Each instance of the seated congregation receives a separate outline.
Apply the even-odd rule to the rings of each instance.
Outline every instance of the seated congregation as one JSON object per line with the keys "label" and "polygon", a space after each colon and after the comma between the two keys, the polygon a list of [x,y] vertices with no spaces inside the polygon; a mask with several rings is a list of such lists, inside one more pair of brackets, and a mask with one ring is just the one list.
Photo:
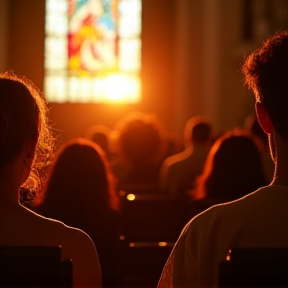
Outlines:
{"label": "seated congregation", "polygon": [[21,278],[29,274],[24,259],[42,275],[35,264],[36,255],[45,257],[45,275],[37,278],[52,278],[53,266],[57,284],[50,283],[50,287],[180,287],[287,287],[287,274],[288,248],[287,149],[288,121],[285,110],[288,91],[286,80],[288,72],[288,32],[281,32],[271,37],[247,58],[243,67],[246,83],[254,92],[256,99],[256,114],[263,131],[268,135],[275,173],[273,181],[266,165],[267,143],[253,133],[252,126],[232,129],[216,136],[213,126],[206,116],[196,116],[188,120],[184,133],[184,146],[172,141],[156,117],[142,113],[134,113],[127,115],[117,123],[113,131],[102,126],[95,126],[84,136],[61,144],[59,149],[55,149],[55,137],[50,130],[46,103],[36,87],[27,79],[9,72],[0,74],[0,259],[7,269],[5,280],[0,274],[0,286],[5,287],[11,268],[19,276],[20,271],[26,271]]}

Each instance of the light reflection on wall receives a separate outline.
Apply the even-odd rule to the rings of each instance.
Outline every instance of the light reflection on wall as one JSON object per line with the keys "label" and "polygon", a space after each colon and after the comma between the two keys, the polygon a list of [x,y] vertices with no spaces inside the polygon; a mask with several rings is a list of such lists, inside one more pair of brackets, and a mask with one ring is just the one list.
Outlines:
{"label": "light reflection on wall", "polygon": [[46,16],[45,29],[46,33],[45,44],[45,68],[44,93],[47,100],[51,102],[98,103],[108,102],[127,103],[138,103],[141,99],[141,82],[140,78],[141,62],[141,37],[142,23],[141,17],[142,13],[141,0],[46,0]]}

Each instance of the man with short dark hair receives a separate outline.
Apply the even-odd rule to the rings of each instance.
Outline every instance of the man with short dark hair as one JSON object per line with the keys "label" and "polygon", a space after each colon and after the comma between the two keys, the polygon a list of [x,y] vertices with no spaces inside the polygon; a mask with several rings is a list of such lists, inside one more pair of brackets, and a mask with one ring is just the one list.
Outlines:
{"label": "man with short dark hair", "polygon": [[277,33],[269,38],[247,58],[243,66],[246,86],[254,91],[256,102],[255,107],[260,125],[269,138],[271,154],[275,164],[274,178],[269,186],[263,187],[252,193],[238,200],[225,204],[215,206],[198,215],[189,222],[183,230],[165,266],[159,283],[158,288],[167,287],[218,287],[219,262],[224,261],[229,249],[233,247],[288,247],[288,132],[288,32],[284,31]]}
{"label": "man with short dark hair", "polygon": [[187,121],[184,133],[185,150],[179,153],[166,158],[162,165],[160,172],[160,184],[170,195],[180,195],[193,188],[194,182],[197,176],[201,174],[205,162],[212,143],[212,125],[207,117],[198,115],[191,118]]}

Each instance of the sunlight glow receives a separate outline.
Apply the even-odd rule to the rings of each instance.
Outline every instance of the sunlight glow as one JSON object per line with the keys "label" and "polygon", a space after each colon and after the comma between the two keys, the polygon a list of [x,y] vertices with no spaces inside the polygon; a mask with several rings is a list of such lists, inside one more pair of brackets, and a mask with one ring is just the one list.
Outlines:
{"label": "sunlight glow", "polygon": [[110,102],[124,102],[137,103],[140,99],[141,90],[139,78],[133,77],[127,75],[119,74],[113,74],[103,78],[102,85],[103,85],[100,89],[100,84],[97,88],[98,92],[102,91],[105,96],[104,97]]}
{"label": "sunlight glow", "polygon": [[127,95],[129,82],[128,81],[124,76],[116,74],[108,76],[105,80],[105,93],[109,100],[118,100],[122,99]]}

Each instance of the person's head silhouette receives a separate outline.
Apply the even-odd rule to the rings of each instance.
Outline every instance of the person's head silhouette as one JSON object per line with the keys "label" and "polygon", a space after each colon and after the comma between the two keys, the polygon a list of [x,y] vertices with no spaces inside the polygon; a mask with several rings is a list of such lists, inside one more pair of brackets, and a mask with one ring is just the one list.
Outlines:
{"label": "person's head silhouette", "polygon": [[282,155],[283,147],[288,145],[288,115],[287,111],[288,103],[288,84],[287,80],[288,68],[288,31],[281,31],[265,40],[262,45],[247,57],[243,66],[243,71],[245,78],[245,84],[254,92],[256,103],[256,110],[259,123],[264,131],[269,137],[271,155],[276,162],[283,158]]}
{"label": "person's head silhouette", "polygon": [[14,186],[20,185],[31,190],[40,191],[42,187],[42,180],[46,169],[52,159],[54,147],[54,139],[50,128],[48,125],[46,104],[42,95],[36,87],[28,79],[19,77],[11,72],[7,72],[0,75],[0,176],[6,177],[7,173],[16,181]]}
{"label": "person's head silhouette", "polygon": [[[69,141],[63,145],[59,150],[50,169],[47,182],[45,189],[43,206],[47,211],[49,217],[55,217],[60,214],[64,214],[78,210],[80,206],[83,207],[83,213],[91,208],[93,210],[100,215],[102,210],[111,209],[118,210],[118,199],[114,187],[114,179],[109,167],[104,151],[95,143],[90,140],[82,138],[77,138]],[[65,213],[63,212],[65,208]]]}
{"label": "person's head silhouette", "polygon": [[203,174],[198,178],[198,193],[209,198],[213,198],[217,202],[223,202],[237,199],[265,185],[266,182],[262,164],[261,154],[256,142],[250,134],[245,131],[239,130],[228,131],[222,136],[218,138],[212,147],[206,161]]}

